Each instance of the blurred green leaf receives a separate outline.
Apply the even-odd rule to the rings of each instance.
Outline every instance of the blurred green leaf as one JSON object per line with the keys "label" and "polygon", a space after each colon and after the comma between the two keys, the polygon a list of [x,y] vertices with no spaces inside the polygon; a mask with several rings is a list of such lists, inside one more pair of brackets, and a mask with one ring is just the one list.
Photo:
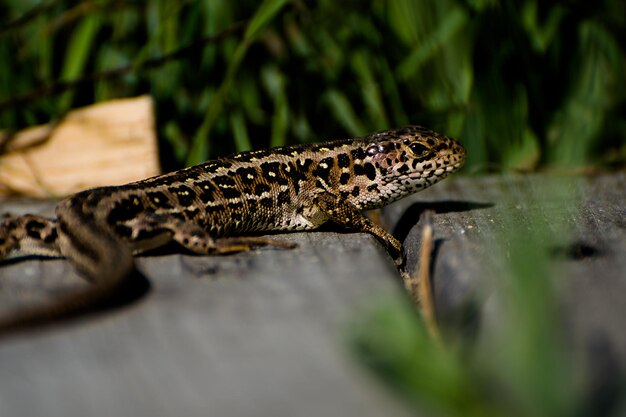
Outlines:
{"label": "blurred green leaf", "polygon": [[[63,81],[70,81],[79,77],[83,72],[86,66],[90,54],[95,49],[93,43],[98,30],[101,24],[101,18],[99,14],[95,13],[91,13],[82,20],[74,31],[65,51],[65,58],[60,78]],[[72,91],[68,91],[61,96],[57,103],[58,114],[61,114],[70,108],[74,95]]]}
{"label": "blurred green leaf", "polygon": [[178,126],[174,121],[169,121],[164,128],[164,134],[165,138],[172,148],[176,154],[176,159],[183,159],[187,152],[187,146],[186,139]]}
{"label": "blurred green leaf", "polygon": [[606,31],[603,27],[593,22],[587,22],[579,27],[579,38],[581,55],[578,70],[570,93],[548,130],[548,137],[550,141],[549,156],[551,164],[566,166],[579,166],[589,162],[590,149],[601,129],[604,122],[604,116],[612,102],[613,92],[617,82],[623,81],[623,55],[619,51],[619,47],[616,42]]}
{"label": "blurred green leaf", "polygon": [[422,42],[418,44],[404,60],[397,66],[397,73],[400,79],[406,80],[417,73],[423,64],[429,59],[453,37],[460,30],[464,27],[467,22],[467,15],[459,8],[452,8],[446,15],[435,31]]}
{"label": "blurred green leaf", "polygon": [[[509,405],[525,416],[573,416],[582,401],[575,389],[573,377],[575,371],[561,332],[562,327],[559,321],[559,309],[552,278],[555,274],[552,252],[553,248],[563,246],[569,240],[566,216],[551,220],[550,224],[537,224],[538,219],[546,218],[530,211],[525,213],[523,217],[515,216],[502,219],[504,226],[492,250],[495,259],[505,259],[502,277],[494,282],[499,297],[498,320],[491,332],[486,335],[485,349],[482,353],[480,366],[491,375],[490,379],[506,389]],[[509,207],[522,205],[539,209],[548,201],[560,208],[550,207],[560,213],[566,213],[578,207],[579,196],[572,194],[571,179],[547,179],[531,191],[521,194],[519,190],[509,188],[506,194]]]}
{"label": "blurred green leaf", "polygon": [[541,156],[538,141],[532,131],[525,129],[520,138],[520,141],[506,148],[503,152],[503,162],[504,166],[511,169],[529,172],[534,170],[538,164]]}
{"label": "blurred green leaf", "polygon": [[249,23],[244,36],[244,41],[249,42],[255,39],[260,33],[264,29],[280,10],[284,7],[288,0],[264,0],[263,2]]}
{"label": "blurred green leaf", "polygon": [[407,306],[396,302],[377,305],[361,315],[361,319],[351,324],[348,332],[350,344],[358,358],[374,370],[391,384],[397,392],[437,415],[476,417],[495,416],[490,407],[471,371],[471,367],[465,366],[454,352],[443,348],[429,337],[414,311]]}
{"label": "blurred green leaf", "polygon": [[376,130],[382,130],[389,127],[382,95],[379,84],[373,73],[373,66],[376,58],[363,52],[353,54],[352,65],[358,77],[361,88],[363,101],[370,120],[370,126]]}
{"label": "blurred green leaf", "polygon": [[[626,164],[620,150],[625,131],[626,84],[617,82],[623,71],[624,44],[620,43],[626,25],[621,0],[602,0],[598,3],[476,0],[371,0],[356,8],[353,3],[324,0],[309,4],[279,0],[230,2],[226,0],[170,2],[53,2],[45,7],[16,0],[7,0],[0,8],[9,29],[0,32],[0,55],[6,67],[0,76],[0,123],[11,130],[48,121],[69,107],[112,98],[151,93],[156,103],[159,136],[165,141],[164,129],[172,122],[182,134],[172,166],[196,163],[238,147],[233,141],[230,112],[240,112],[254,147],[363,133],[414,122],[459,138],[469,147],[467,170],[537,169],[548,165],[577,166],[589,164],[619,166]],[[268,89],[262,73],[268,67],[281,76],[280,94]],[[107,80],[91,81],[93,73],[129,65],[131,69]],[[238,22],[247,22],[244,33],[234,31],[214,42],[202,43],[202,39],[238,27]],[[85,79],[82,83],[62,91],[64,81]],[[35,8],[36,13],[22,24],[10,25]],[[159,62],[159,58],[178,51],[184,52]]]}
{"label": "blurred green leaf", "polygon": [[247,75],[240,78],[239,85],[242,87],[237,91],[240,103],[243,108],[246,117],[252,124],[262,125],[267,118],[266,110],[263,108],[260,90],[260,86],[256,77]]}
{"label": "blurred green leaf", "polygon": [[382,90],[384,93],[385,99],[389,101],[389,104],[394,126],[404,126],[409,124],[409,119],[403,106],[402,99],[403,95],[400,91],[400,89],[388,62],[384,60],[381,60],[380,74],[382,85]]}
{"label": "blurred green leaf", "polygon": [[261,77],[263,84],[274,104],[274,116],[272,120],[272,133],[270,143],[272,147],[285,145],[287,141],[286,137],[288,125],[289,111],[287,98],[285,90],[286,86],[286,81],[284,76],[275,66],[266,66],[261,71]]}
{"label": "blurred green leaf", "polygon": [[558,4],[548,10],[548,18],[544,18],[544,25],[539,21],[538,10],[539,3],[535,0],[528,0],[523,3],[521,13],[522,21],[533,45],[538,51],[545,52],[557,34],[560,25],[566,13],[564,7]]}
{"label": "blurred green leaf", "polygon": [[252,149],[252,145],[251,144],[243,115],[239,111],[235,111],[230,114],[230,126],[232,130],[236,151],[239,152],[248,151]]}
{"label": "blurred green leaf", "polygon": [[[558,301],[555,296],[552,279],[555,267],[551,250],[569,241],[566,216],[546,224],[535,224],[541,219],[547,219],[530,210],[522,215],[498,219],[502,226],[486,252],[492,256],[481,260],[486,271],[495,271],[487,284],[492,288],[489,298],[489,319],[484,318],[479,342],[468,349],[446,340],[443,346],[429,338],[422,323],[413,310],[397,302],[371,307],[349,328],[350,344],[358,358],[391,384],[394,390],[414,401],[419,409],[425,408],[436,415],[455,416],[526,416],[563,417],[576,415],[585,400],[580,396],[574,381],[575,370],[561,331]],[[575,211],[580,197],[571,193],[570,179],[555,179],[539,184],[531,190],[511,188],[505,179],[502,185],[507,206],[542,207],[541,203],[547,201],[560,206],[559,212]]]}
{"label": "blurred green leaf", "polygon": [[337,118],[337,122],[340,123],[349,134],[355,136],[361,136],[367,133],[367,131],[358,118],[353,108],[351,103],[345,95],[339,91],[335,90],[329,90],[324,95],[325,100],[329,108],[331,114]]}
{"label": "blurred green leaf", "polygon": [[187,165],[193,165],[201,162],[208,157],[208,150],[209,136],[212,128],[215,123],[218,116],[222,111],[231,85],[249,47],[261,30],[276,14],[285,4],[287,0],[264,0],[248,25],[243,41],[239,44],[232,57],[224,78],[208,109],[201,125],[193,139],[192,146],[187,161]]}

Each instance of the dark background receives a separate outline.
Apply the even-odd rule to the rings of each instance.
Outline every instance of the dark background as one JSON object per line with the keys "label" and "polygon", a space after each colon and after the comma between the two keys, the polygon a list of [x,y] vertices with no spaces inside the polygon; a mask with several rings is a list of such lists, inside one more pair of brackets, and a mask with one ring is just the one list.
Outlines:
{"label": "dark background", "polygon": [[10,130],[57,119],[71,108],[115,98],[149,94],[155,99],[163,168],[169,170],[232,151],[358,135],[410,123],[423,125],[461,140],[469,149],[468,172],[519,170],[530,171],[545,168],[610,169],[624,166],[626,159],[626,93],[624,52],[626,4],[623,0],[581,1],[396,0],[392,1],[175,1],[47,1],[4,0],[0,5],[0,128]]}

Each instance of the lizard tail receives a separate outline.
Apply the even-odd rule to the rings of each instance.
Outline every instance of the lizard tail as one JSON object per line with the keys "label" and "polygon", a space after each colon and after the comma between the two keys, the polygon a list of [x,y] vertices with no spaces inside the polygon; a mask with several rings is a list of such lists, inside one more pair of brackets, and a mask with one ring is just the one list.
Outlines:
{"label": "lizard tail", "polygon": [[19,311],[0,318],[0,337],[27,330],[51,326],[65,320],[74,318],[89,312],[99,311],[120,299],[128,296],[125,291],[137,291],[129,285],[134,274],[134,262],[130,246],[104,223],[104,219],[84,218],[88,216],[82,210],[82,204],[77,204],[73,197],[62,202],[57,210],[58,221],[58,242],[60,251],[67,259],[91,284],[84,288],[60,297],[51,302]]}

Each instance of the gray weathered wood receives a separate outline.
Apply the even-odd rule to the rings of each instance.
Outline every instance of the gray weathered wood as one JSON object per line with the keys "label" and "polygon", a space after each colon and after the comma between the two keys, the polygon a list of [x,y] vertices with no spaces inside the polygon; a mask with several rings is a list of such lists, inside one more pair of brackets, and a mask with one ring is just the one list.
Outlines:
{"label": "gray weathered wood", "polygon": [[[457,178],[447,181],[388,207],[384,218],[397,235],[408,234],[405,245],[409,253],[409,264],[413,266],[420,244],[419,225],[411,226],[422,209],[432,208],[440,213],[434,216],[435,239],[439,243],[434,266],[434,282],[438,318],[457,333],[478,325],[476,342],[479,346],[487,334],[500,331],[503,308],[501,292],[511,275],[509,261],[517,240],[529,245],[545,244],[550,257],[550,276],[546,285],[554,288],[561,317],[549,317],[561,323],[567,349],[563,354],[570,355],[586,374],[588,390],[598,395],[615,395],[612,390],[619,388],[626,371],[626,171],[609,175],[561,177],[540,175],[475,178]],[[468,306],[477,308],[470,323],[462,323]],[[622,401],[622,408],[615,415],[626,416],[626,401]],[[408,219],[409,230],[397,221],[403,216]],[[533,236],[544,235],[546,242],[536,242]]]}
{"label": "gray weathered wood", "polygon": [[[626,173],[591,177],[566,177],[532,176],[472,178],[455,178],[394,204],[386,210],[385,217],[392,229],[397,227],[397,220],[412,213],[415,219],[421,209],[432,208],[441,212],[433,217],[436,236],[440,241],[434,268],[437,301],[440,315],[452,315],[470,297],[477,292],[489,295],[494,281],[501,280],[502,274],[506,274],[507,252],[512,241],[521,238],[512,233],[521,231],[529,239],[537,229],[545,230],[547,234],[566,233],[553,239],[558,242],[553,248],[554,280],[566,309],[565,314],[578,342],[596,332],[606,333],[626,366],[626,334],[623,320],[626,316],[626,185]],[[409,232],[405,245],[409,253],[409,264],[414,264],[419,243],[419,226],[415,225]],[[570,197],[571,204],[562,205],[563,195]],[[408,234],[406,230],[395,230],[396,234]],[[415,224],[414,218],[408,224]]]}
{"label": "gray weathered wood", "polygon": [[[139,258],[138,265],[153,285],[149,295],[132,306],[75,323],[0,341],[0,414],[38,416],[100,416],[122,415],[145,416],[200,415],[230,416],[349,415],[359,416],[408,415],[407,410],[366,371],[351,359],[342,331],[361,309],[383,297],[403,298],[394,266],[371,237],[364,235],[344,235],[335,232],[285,235],[301,245],[295,250],[264,250],[224,257],[202,257],[178,255]],[[29,260],[0,267],[1,301],[5,312],[16,307],[15,299],[37,302],[49,297],[53,287],[69,291],[84,284],[63,260]]]}
{"label": "gray weathered wood", "polygon": [[[149,295],[134,304],[80,322],[0,341],[0,414],[37,416],[162,415],[276,416],[281,415],[408,415],[408,410],[350,356],[343,339],[345,326],[365,307],[384,298],[405,302],[395,269],[374,239],[362,234],[322,232],[279,236],[298,242],[299,248],[292,251],[264,250],[224,257],[199,257],[180,255],[141,257],[137,263],[153,285]],[[438,240],[434,277],[438,314],[446,324],[458,320],[468,300],[478,300],[483,333],[497,317],[492,305],[496,284],[506,273],[506,251],[512,237],[508,228],[513,224],[517,230],[561,232],[554,219],[563,219],[569,233],[560,240],[564,247],[554,248],[555,277],[573,350],[585,351],[600,333],[622,371],[626,362],[626,334],[622,318],[626,317],[626,177],[625,173],[589,178],[513,177],[455,178],[386,208],[383,219],[398,236],[406,237],[410,265],[413,269],[419,242],[418,216],[423,208],[435,208],[435,235]],[[4,313],[24,302],[38,302],[51,296],[51,290],[69,291],[84,284],[62,260],[29,260],[25,262],[10,262],[0,268],[0,307]],[[568,191],[574,203],[564,208],[548,183]],[[22,212],[30,205],[23,201],[2,203],[2,211]],[[35,206],[45,213],[51,206]],[[568,255],[576,247],[581,253]]]}

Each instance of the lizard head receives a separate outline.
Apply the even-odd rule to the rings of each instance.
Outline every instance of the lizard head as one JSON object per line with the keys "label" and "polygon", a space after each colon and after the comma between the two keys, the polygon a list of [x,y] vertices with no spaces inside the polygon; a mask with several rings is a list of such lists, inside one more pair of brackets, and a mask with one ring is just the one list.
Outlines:
{"label": "lizard head", "polygon": [[384,184],[384,193],[394,200],[398,199],[427,187],[435,183],[461,168],[464,163],[466,154],[464,147],[455,140],[418,126],[410,126],[403,128],[374,134],[364,138],[366,142],[364,162],[373,164],[380,176],[379,181]]}

